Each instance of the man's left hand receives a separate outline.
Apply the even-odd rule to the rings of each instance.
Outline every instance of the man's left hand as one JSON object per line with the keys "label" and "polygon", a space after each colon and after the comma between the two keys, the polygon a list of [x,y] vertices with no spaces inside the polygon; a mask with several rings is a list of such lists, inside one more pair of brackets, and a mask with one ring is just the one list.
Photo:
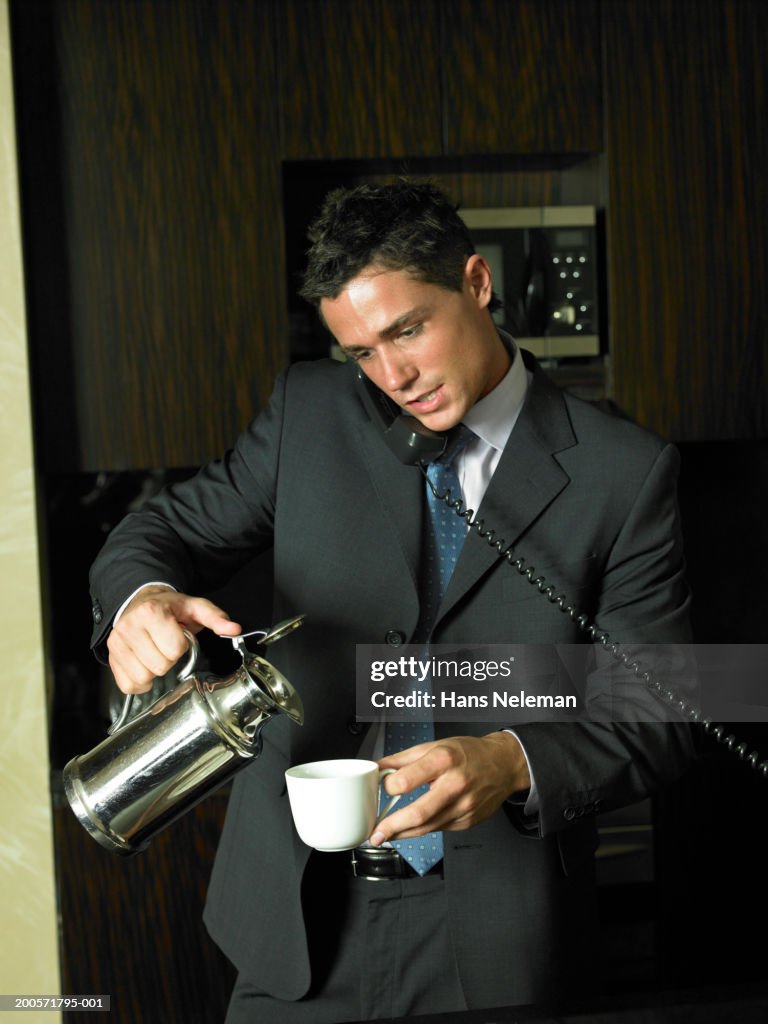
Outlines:
{"label": "man's left hand", "polygon": [[386,757],[379,762],[381,768],[395,768],[396,773],[385,778],[385,789],[390,795],[403,794],[426,783],[430,790],[408,806],[393,811],[380,822],[371,840],[374,846],[392,839],[410,838],[441,830],[451,831],[468,829],[491,816],[508,797],[525,791],[531,786],[527,762],[519,742],[510,732],[497,731],[482,737],[453,737],[415,746]]}

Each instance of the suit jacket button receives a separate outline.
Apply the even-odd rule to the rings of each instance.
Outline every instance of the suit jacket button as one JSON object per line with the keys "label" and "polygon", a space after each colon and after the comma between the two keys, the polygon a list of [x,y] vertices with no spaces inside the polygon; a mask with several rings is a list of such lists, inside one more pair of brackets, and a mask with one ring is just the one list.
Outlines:
{"label": "suit jacket button", "polygon": [[366,727],[365,723],[359,722],[354,718],[350,718],[347,723],[347,730],[351,735],[356,736],[362,735]]}
{"label": "suit jacket button", "polygon": [[563,811],[563,815],[566,820],[571,821],[576,817],[576,809],[572,807],[568,807]]}
{"label": "suit jacket button", "polygon": [[398,647],[402,645],[405,641],[405,635],[401,632],[397,630],[389,630],[385,635],[385,642],[391,646]]}
{"label": "suit jacket button", "polygon": [[95,601],[92,606],[92,614],[93,620],[96,625],[99,625],[103,619],[103,611],[101,606],[99,602]]}

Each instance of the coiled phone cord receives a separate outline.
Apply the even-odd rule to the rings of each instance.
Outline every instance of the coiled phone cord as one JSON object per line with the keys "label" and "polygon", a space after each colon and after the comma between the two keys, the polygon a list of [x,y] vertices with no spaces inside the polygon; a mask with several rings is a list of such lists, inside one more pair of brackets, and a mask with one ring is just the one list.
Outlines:
{"label": "coiled phone cord", "polygon": [[453,499],[450,489],[441,494],[428,477],[425,463],[419,460],[418,465],[433,495],[443,502],[496,551],[500,559],[504,560],[564,614],[568,616],[580,630],[594,642],[601,644],[615,660],[621,663],[639,679],[656,698],[674,708],[682,716],[701,726],[706,734],[722,745],[764,778],[768,779],[768,759],[762,760],[757,750],[750,751],[747,742],[741,742],[721,724],[716,724],[693,705],[664,685],[627,652],[622,652],[620,642],[611,639],[608,633],[589,621],[588,616],[580,613],[574,605],[570,605],[565,594],[557,594],[558,588],[546,581],[545,577],[536,574],[535,566],[527,566],[524,558],[515,556],[512,546],[508,547],[504,539],[495,540],[496,531],[484,528],[484,521],[477,518],[473,509],[465,509],[462,499]]}

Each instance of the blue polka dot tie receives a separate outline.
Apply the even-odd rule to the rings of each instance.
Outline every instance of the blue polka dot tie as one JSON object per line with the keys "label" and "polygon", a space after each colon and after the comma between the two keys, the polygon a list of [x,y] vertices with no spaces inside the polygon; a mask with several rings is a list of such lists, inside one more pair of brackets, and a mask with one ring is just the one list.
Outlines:
{"label": "blue polka dot tie", "polygon": [[[428,655],[428,644],[439,607],[459,556],[467,531],[466,523],[439,497],[450,491],[452,501],[461,498],[461,489],[455,465],[458,455],[475,435],[466,427],[459,424],[442,456],[427,467],[426,497],[429,514],[426,518],[422,548],[421,614],[413,642],[424,645],[424,655]],[[425,874],[443,858],[443,838],[441,832],[433,832],[421,837],[403,840],[393,840],[392,844],[406,861],[421,875]],[[386,722],[384,753],[389,754],[434,739],[434,722],[414,720]],[[429,789],[424,785],[402,796],[395,809],[399,809],[416,799]],[[428,688],[430,680],[425,680],[424,688]]]}

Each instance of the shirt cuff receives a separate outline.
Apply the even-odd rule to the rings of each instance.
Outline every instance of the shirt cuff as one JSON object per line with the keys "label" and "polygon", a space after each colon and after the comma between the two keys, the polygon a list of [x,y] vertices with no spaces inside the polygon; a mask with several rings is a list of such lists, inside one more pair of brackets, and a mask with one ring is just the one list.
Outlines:
{"label": "shirt cuff", "polygon": [[112,628],[116,626],[120,618],[127,607],[137,594],[148,587],[153,586],[162,586],[167,588],[172,591],[177,592],[175,587],[164,581],[153,581],[143,584],[134,590],[118,609],[113,619]]}
{"label": "shirt cuff", "polygon": [[540,807],[538,794],[535,777],[531,764],[524,746],[517,733],[512,729],[505,729],[504,731],[514,736],[520,746],[525,758],[531,783],[530,788],[527,794],[513,795],[508,798],[508,802],[517,806],[523,806],[523,813],[527,816],[536,816],[539,812]]}

